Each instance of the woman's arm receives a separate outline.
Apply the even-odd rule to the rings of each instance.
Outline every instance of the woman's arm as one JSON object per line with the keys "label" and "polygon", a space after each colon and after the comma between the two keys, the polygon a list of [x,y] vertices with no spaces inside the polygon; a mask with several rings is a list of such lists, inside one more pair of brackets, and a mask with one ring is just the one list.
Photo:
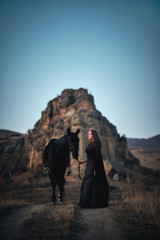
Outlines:
{"label": "woman's arm", "polygon": [[78,164],[82,164],[86,162],[87,162],[87,158],[86,160],[82,161],[77,160]]}

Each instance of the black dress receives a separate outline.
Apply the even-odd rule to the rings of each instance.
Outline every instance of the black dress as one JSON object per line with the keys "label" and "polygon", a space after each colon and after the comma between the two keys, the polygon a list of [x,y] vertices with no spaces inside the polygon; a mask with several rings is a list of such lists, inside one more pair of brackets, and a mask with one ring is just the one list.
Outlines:
{"label": "black dress", "polygon": [[[105,173],[100,147],[97,147],[97,149],[94,148],[92,143],[90,143],[86,149],[87,157],[87,163],[84,180],[83,180],[81,188],[81,193],[80,197],[79,206],[87,208],[93,208],[106,207],[108,204],[108,197],[109,193],[107,179]],[[94,170],[95,172],[95,177],[94,174]]]}

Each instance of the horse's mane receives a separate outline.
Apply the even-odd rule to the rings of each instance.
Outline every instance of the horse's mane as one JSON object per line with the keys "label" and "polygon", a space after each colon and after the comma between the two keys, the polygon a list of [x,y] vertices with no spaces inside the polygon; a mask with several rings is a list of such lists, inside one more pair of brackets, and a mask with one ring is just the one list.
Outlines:
{"label": "horse's mane", "polygon": [[65,135],[61,137],[58,139],[56,139],[58,143],[62,143],[63,141],[67,140],[68,134],[65,134]]}

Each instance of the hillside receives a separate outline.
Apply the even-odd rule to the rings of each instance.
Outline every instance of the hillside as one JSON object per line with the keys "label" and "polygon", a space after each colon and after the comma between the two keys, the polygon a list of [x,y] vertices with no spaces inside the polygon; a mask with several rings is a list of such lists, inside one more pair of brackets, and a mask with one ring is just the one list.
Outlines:
{"label": "hillside", "polygon": [[147,139],[143,138],[140,139],[136,138],[127,138],[128,147],[129,146],[141,147],[146,148],[160,148],[160,134],[158,135],[157,135],[153,137]]}
{"label": "hillside", "polygon": [[129,146],[129,150],[134,156],[140,160],[140,164],[145,167],[148,168],[155,170],[156,170],[160,171],[160,149],[150,148],[135,147]]}
{"label": "hillside", "polygon": [[20,136],[23,134],[20,133],[8,130],[0,129],[0,139],[3,139],[9,137]]}
{"label": "hillside", "polygon": [[128,138],[127,141],[129,151],[137,158],[140,160],[140,164],[145,167],[148,168],[155,170],[159,170],[160,172],[160,135],[156,135],[156,136],[147,139],[141,138],[143,139],[133,138]]}

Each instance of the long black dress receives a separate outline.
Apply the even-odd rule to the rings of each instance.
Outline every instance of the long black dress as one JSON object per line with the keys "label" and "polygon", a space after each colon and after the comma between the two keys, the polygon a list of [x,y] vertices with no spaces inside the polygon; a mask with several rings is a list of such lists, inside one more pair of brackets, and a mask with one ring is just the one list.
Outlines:
{"label": "long black dress", "polygon": [[[100,147],[97,147],[97,149],[94,148],[92,143],[91,143],[87,146],[86,150],[87,156],[87,163],[84,180],[83,180],[81,188],[81,193],[80,197],[79,206],[87,208],[93,208],[106,207],[108,204],[108,197],[109,193],[107,179],[105,173]],[[94,174],[94,170],[95,172],[95,177]]]}

